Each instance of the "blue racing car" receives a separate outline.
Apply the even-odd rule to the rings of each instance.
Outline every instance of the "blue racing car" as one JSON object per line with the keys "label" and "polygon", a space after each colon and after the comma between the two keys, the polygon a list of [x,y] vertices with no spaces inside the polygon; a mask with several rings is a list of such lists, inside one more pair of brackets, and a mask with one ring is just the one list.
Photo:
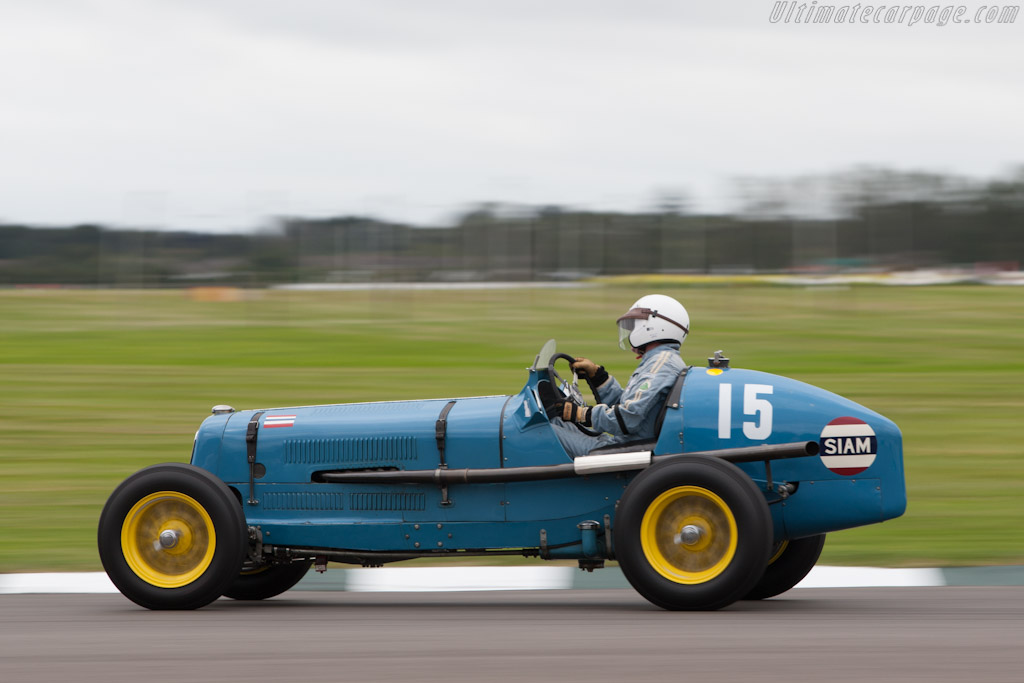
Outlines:
{"label": "blue racing car", "polygon": [[521,391],[513,395],[242,410],[218,405],[197,431],[190,463],[167,463],[144,468],[121,483],[108,499],[99,521],[98,542],[103,567],[119,590],[135,603],[151,609],[195,609],[223,596],[249,601],[271,597],[292,588],[312,566],[321,571],[329,561],[371,566],[413,558],[512,555],[577,561],[582,569],[594,570],[615,559],[629,582],[652,603],[672,610],[712,610],[738,601],[776,596],[797,584],[817,562],[827,533],[901,516],[906,506],[901,433],[892,421],[848,399],[795,380],[733,367],[717,352],[704,367],[686,367],[679,375],[658,415],[655,440],[616,444],[571,459],[557,438],[540,399],[545,381],[570,403],[584,403],[573,372],[563,381],[555,366],[573,357],[558,353],[553,339],[538,354]]}

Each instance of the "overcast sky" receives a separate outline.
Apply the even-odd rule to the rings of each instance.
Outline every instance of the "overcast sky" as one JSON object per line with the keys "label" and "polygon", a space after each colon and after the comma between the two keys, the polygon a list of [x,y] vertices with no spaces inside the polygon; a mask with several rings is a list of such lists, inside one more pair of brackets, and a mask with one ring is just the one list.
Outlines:
{"label": "overcast sky", "polygon": [[[597,0],[0,0],[0,221],[53,225],[86,222],[232,232],[266,224],[272,215],[370,215],[425,224],[445,224],[476,201],[626,210],[647,209],[662,193],[685,193],[697,209],[729,208],[736,177],[825,173],[864,164],[985,177],[1000,175],[1024,161],[1024,15],[1011,24],[888,24],[771,22],[775,0],[601,2]],[[986,2],[967,3],[960,20],[971,19]]]}

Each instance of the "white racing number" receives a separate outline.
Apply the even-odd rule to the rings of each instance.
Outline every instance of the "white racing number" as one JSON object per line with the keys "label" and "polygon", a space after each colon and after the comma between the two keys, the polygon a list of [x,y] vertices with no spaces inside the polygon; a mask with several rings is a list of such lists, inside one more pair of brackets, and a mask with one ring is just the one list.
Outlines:
{"label": "white racing number", "polygon": [[[771,435],[773,426],[773,407],[769,400],[760,395],[772,395],[773,387],[769,385],[757,384],[745,384],[743,388],[743,412],[745,416],[753,416],[754,420],[743,420],[743,434],[750,440],[765,440]],[[732,384],[719,384],[719,402],[718,435],[721,440],[731,438],[732,424]]]}

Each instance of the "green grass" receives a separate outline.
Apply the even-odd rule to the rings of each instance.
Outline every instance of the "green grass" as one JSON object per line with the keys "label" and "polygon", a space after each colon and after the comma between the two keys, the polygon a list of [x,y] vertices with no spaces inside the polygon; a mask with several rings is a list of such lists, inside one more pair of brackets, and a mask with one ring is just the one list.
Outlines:
{"label": "green grass", "polygon": [[[215,403],[249,407],[510,393],[518,390],[541,342],[555,336],[562,351],[591,356],[621,376],[629,376],[634,357],[617,349],[614,319],[646,290],[634,285],[606,285],[574,290],[305,292],[259,291],[236,303],[196,302],[183,291],[0,290],[0,571],[97,570],[94,529],[105,498],[122,478],[143,466],[164,461],[188,461],[194,430]],[[735,365],[790,376],[850,397],[894,419],[904,433],[909,509],[902,519],[831,535],[822,562],[907,566],[1024,563],[1024,293],[1015,288],[980,287],[803,289],[765,286],[661,286],[655,289],[678,296],[690,310],[694,330],[683,348],[685,360],[699,366],[715,349],[724,349]]]}

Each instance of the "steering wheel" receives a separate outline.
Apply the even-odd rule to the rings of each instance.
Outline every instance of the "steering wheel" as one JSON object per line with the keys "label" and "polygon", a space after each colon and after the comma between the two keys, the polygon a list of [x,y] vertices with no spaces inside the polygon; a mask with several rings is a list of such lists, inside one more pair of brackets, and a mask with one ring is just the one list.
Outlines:
{"label": "steering wheel", "polygon": [[[553,387],[557,387],[566,399],[568,401],[579,407],[585,407],[587,404],[579,387],[578,378],[571,366],[576,359],[572,356],[564,353],[556,353],[550,357],[547,368],[549,380]],[[572,378],[571,382],[562,379],[555,369],[555,363],[559,360],[566,360],[569,364],[569,373]],[[590,436],[598,436],[602,433],[590,429],[581,424],[574,422],[575,426],[582,432]]]}

